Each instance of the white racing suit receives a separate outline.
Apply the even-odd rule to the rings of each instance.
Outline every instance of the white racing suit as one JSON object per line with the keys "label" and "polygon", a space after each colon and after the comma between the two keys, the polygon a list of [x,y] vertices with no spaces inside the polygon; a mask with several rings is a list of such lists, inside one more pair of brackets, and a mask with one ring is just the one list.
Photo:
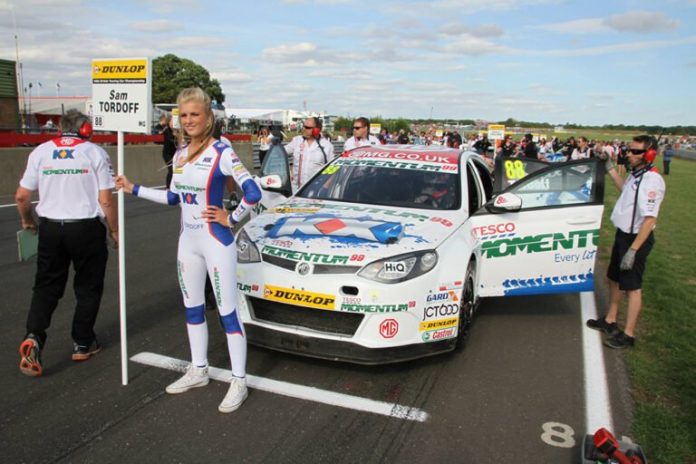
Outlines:
{"label": "white racing suit", "polygon": [[245,194],[230,218],[236,223],[249,212],[251,207],[261,199],[261,191],[230,146],[218,141],[205,150],[194,163],[181,164],[189,155],[186,147],[177,152],[173,160],[173,176],[170,191],[157,190],[136,185],[133,190],[134,195],[159,203],[173,205],[179,204],[181,209],[181,227],[177,260],[179,284],[186,309],[186,319],[193,366],[207,366],[208,330],[205,317],[205,299],[204,292],[207,272],[211,279],[227,341],[234,377],[245,377],[247,348],[244,329],[237,312],[236,251],[232,230],[218,223],[205,221],[201,214],[208,204],[222,207],[227,176],[232,176]]}

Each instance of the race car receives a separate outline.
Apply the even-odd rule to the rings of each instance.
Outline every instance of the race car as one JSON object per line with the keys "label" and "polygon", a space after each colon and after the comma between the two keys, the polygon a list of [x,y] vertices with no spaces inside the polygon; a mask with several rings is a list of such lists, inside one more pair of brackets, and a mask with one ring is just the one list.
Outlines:
{"label": "race car", "polygon": [[[478,154],[440,147],[389,145],[357,148],[339,155],[291,196],[287,156],[281,145],[275,145],[266,156],[259,181],[265,195],[254,216],[237,234],[239,307],[250,343],[282,351],[335,360],[369,364],[397,362],[452,350],[466,340],[481,297],[592,291],[594,267],[603,207],[603,164],[591,159],[561,164],[533,163],[523,159],[498,159],[494,181],[484,161]],[[493,193],[497,184],[502,191]]]}

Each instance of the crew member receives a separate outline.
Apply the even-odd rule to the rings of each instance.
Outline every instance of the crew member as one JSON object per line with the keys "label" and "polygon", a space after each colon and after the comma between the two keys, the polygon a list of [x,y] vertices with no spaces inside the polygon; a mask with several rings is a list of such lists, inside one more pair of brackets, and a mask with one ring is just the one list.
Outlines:
{"label": "crew member", "polygon": [[[631,172],[626,181],[617,173],[611,157],[606,159],[607,170],[615,185],[621,192],[610,218],[617,229],[610,262],[607,273],[610,285],[610,298],[608,312],[603,318],[587,320],[587,327],[601,331],[609,335],[604,344],[612,348],[624,348],[633,346],[635,342],[635,330],[642,304],[642,280],[646,265],[646,261],[655,241],[653,232],[660,206],[665,194],[665,185],[664,181],[652,164],[656,155],[656,143],[653,137],[647,135],[635,136],[630,144],[627,156]],[[626,292],[628,298],[626,325],[623,331],[618,327],[617,320],[622,291]]]}
{"label": "crew member", "polygon": [[[247,348],[244,328],[237,312],[236,249],[231,228],[244,217],[261,197],[260,190],[231,147],[213,138],[214,122],[210,98],[201,88],[189,88],[181,91],[177,99],[182,130],[179,148],[174,157],[174,173],[170,191],[163,191],[132,184],[125,176],[119,176],[116,180],[117,187],[135,195],[162,204],[181,205],[181,233],[179,237],[177,262],[180,287],[186,309],[186,319],[192,362],[185,375],[165,388],[167,393],[177,394],[209,384],[207,349],[208,345],[208,329],[206,324],[204,291],[206,275],[210,275],[217,300],[217,305],[225,333],[232,366],[232,375],[228,392],[218,408],[220,412],[231,412],[239,408],[247,396],[246,375],[246,360]],[[228,177],[233,177],[245,194],[234,211],[229,216],[223,206],[223,194]]]}
{"label": "crew member", "polygon": [[293,138],[290,143],[285,146],[286,152],[293,157],[292,179],[291,183],[293,192],[295,192],[318,171],[326,164],[334,158],[334,148],[330,141],[321,135],[322,125],[321,119],[317,117],[311,117],[304,120],[303,130],[303,134]]}
{"label": "crew member", "polygon": [[[89,141],[92,129],[89,117],[76,110],[69,110],[61,119],[62,136],[39,145],[29,156],[26,170],[19,184],[15,197],[22,228],[39,232],[37,267],[31,304],[26,324],[27,332],[19,350],[21,355],[20,370],[28,376],[40,376],[43,371],[41,357],[52,315],[64,293],[71,262],[74,269],[74,288],[76,304],[72,325],[73,350],[72,357],[73,361],[85,361],[102,349],[93,331],[102,296],[108,251],[106,244],[106,229],[100,218],[104,216],[114,243],[118,244],[118,228],[116,207],[112,199],[113,171],[109,157],[103,149]],[[31,194],[37,190],[39,194],[39,202],[36,208],[39,226],[32,215]]]}
{"label": "crew member", "polygon": [[353,136],[346,140],[344,147],[345,152],[357,147],[381,145],[379,139],[369,133],[370,124],[369,119],[362,117],[354,119],[352,128],[353,130]]}

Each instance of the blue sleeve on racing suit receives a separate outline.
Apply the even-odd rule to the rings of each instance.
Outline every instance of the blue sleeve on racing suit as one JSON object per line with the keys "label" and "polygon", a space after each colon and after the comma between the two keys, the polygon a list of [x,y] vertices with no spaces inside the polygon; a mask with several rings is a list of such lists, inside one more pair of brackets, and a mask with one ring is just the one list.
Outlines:
{"label": "blue sleeve on racing suit", "polygon": [[244,197],[248,203],[253,205],[257,203],[261,200],[262,194],[261,190],[256,183],[251,179],[247,179],[242,185]]}

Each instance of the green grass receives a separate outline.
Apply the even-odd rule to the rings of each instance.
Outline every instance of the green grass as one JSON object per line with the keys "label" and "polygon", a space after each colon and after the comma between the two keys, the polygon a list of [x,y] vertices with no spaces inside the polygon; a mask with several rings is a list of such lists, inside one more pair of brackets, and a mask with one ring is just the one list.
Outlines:
{"label": "green grass", "polygon": [[[626,360],[632,384],[632,395],[635,402],[635,413],[632,433],[634,440],[643,447],[651,464],[696,463],[696,241],[693,237],[696,232],[696,202],[692,199],[696,177],[696,162],[674,158],[669,176],[665,176],[667,191],[657,220],[656,244],[649,257],[643,285],[643,306],[638,325],[636,348],[626,351]],[[608,261],[615,228],[608,219],[619,194],[607,176],[604,223],[600,243],[602,260]],[[625,306],[620,313],[625,318]]]}

